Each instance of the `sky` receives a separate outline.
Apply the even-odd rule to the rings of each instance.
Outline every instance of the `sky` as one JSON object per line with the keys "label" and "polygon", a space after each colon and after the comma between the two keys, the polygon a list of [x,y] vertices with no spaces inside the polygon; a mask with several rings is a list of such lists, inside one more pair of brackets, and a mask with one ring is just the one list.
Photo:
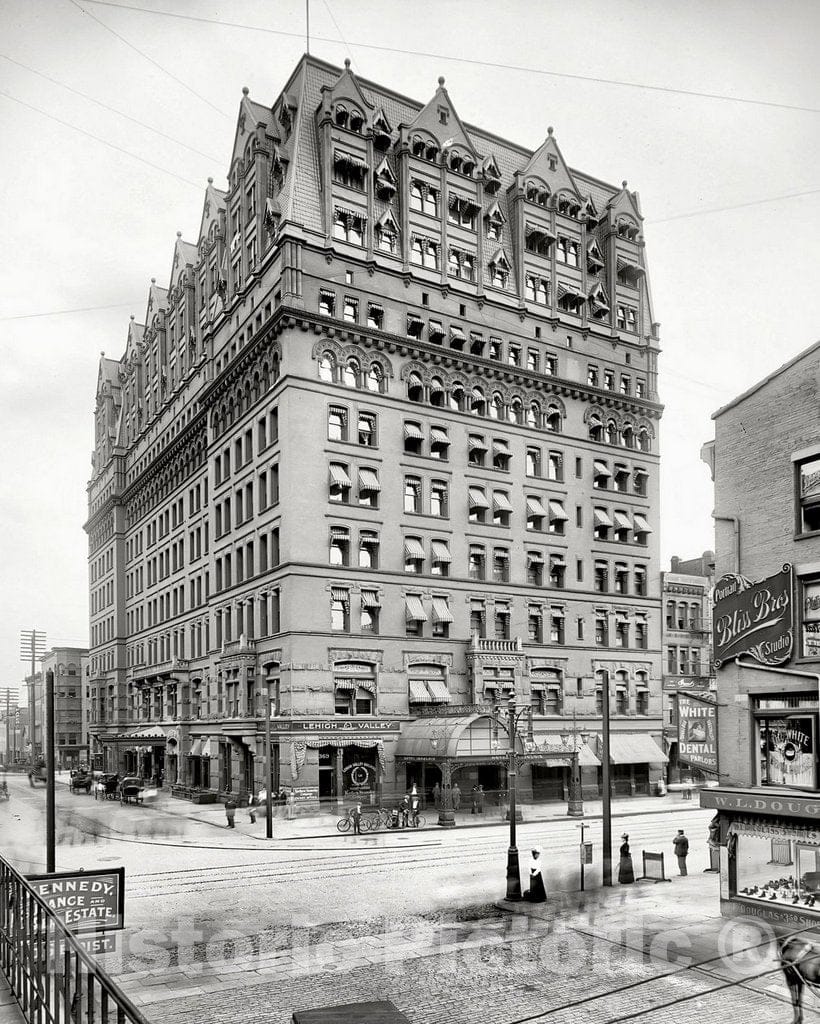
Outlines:
{"label": "sky", "polygon": [[[678,2],[474,0],[310,0],[310,51],[340,66],[348,55],[356,73],[426,103],[442,74],[460,118],[534,150],[551,127],[569,165],[640,192],[655,317],[661,324],[661,569],[674,554],[690,558],[713,546],[712,484],[698,452],[713,435],[712,412],[819,338],[815,299],[820,251],[820,79],[815,72],[820,6],[812,0]],[[257,102],[271,104],[305,49],[305,0],[111,0],[4,0],[0,6],[0,235],[4,242],[0,286],[0,572],[0,687],[22,679],[18,632],[43,629],[51,644],[88,642],[88,608],[85,522],[97,367],[100,351],[118,358],[124,349],[129,314],[143,321],[149,278],[167,283],[176,231],[195,243],[207,176],[224,186],[243,85]]]}

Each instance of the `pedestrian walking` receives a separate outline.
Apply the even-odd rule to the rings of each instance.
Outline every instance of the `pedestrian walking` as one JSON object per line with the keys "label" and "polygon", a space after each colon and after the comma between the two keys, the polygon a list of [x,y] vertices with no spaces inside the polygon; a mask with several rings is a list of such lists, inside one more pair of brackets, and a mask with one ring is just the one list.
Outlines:
{"label": "pedestrian walking", "polygon": [[676,836],[673,841],[674,852],[677,858],[680,874],[682,876],[688,875],[686,862],[689,846],[689,840],[685,835],[684,830],[679,829]]}
{"label": "pedestrian walking", "polygon": [[484,802],[485,796],[483,787],[480,783],[477,788],[477,814],[484,814]]}
{"label": "pedestrian walking", "polygon": [[296,800],[295,789],[291,788],[288,793],[286,804],[287,816],[288,820],[293,820],[296,815]]}
{"label": "pedestrian walking", "polygon": [[537,903],[546,902],[546,892],[542,874],[541,847],[533,847],[531,854],[531,859],[529,867],[529,888],[523,893],[523,899],[529,902]]}
{"label": "pedestrian walking", "polygon": [[439,808],[441,799],[441,787],[437,781],[433,787],[432,792],[434,806],[437,810]]}
{"label": "pedestrian walking", "polygon": [[452,801],[454,810],[459,810],[461,801],[461,791],[458,783],[455,783],[452,788]]}
{"label": "pedestrian walking", "polygon": [[353,830],[354,834],[361,835],[361,827],[362,811],[361,804],[357,803],[351,812],[351,816],[353,824]]}
{"label": "pedestrian walking", "polygon": [[628,834],[622,834],[622,842],[619,853],[620,855],[618,873],[618,880],[620,884],[631,884],[635,882],[633,865],[629,843],[629,838]]}
{"label": "pedestrian walking", "polygon": [[477,814],[478,800],[478,785],[473,785],[471,792],[471,814]]}
{"label": "pedestrian walking", "polygon": [[409,819],[411,806],[409,796],[405,795],[400,803],[401,827],[406,829],[409,825]]}
{"label": "pedestrian walking", "polygon": [[227,821],[226,827],[231,829],[235,828],[235,823],[234,819],[237,806],[236,802],[232,796],[228,796],[225,801],[225,810]]}

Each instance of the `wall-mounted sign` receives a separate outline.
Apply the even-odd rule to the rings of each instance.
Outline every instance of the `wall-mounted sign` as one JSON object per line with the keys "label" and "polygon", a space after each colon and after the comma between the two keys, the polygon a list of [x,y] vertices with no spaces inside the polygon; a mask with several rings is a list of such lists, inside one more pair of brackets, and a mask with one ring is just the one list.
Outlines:
{"label": "wall-mounted sign", "polygon": [[122,929],[124,925],[124,888],[125,868],[108,869],[26,876],[32,887],[71,932],[78,934]]}
{"label": "wall-mounted sign", "polygon": [[369,732],[373,733],[396,732],[400,731],[401,723],[396,720],[389,720],[369,721],[359,718],[337,720],[325,719],[306,721],[293,721],[289,719],[283,719],[271,722],[271,732],[283,732],[290,733],[297,732],[346,733],[358,733]]}
{"label": "wall-mounted sign", "polygon": [[717,740],[717,705],[713,702],[690,694],[678,692],[677,696],[678,714],[678,757],[680,762],[716,775],[718,771]]}
{"label": "wall-mounted sign", "polygon": [[758,582],[753,582],[737,574],[725,574],[714,586],[713,641],[714,664],[718,669],[729,659],[746,653],[764,665],[779,665],[789,661],[792,655],[793,639],[792,566],[786,563],[779,573]]}

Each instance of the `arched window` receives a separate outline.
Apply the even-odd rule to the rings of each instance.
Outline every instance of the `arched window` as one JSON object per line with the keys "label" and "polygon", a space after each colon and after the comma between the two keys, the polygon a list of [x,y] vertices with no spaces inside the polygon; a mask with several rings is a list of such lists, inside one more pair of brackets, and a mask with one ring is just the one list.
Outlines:
{"label": "arched window", "polygon": [[412,372],[408,378],[408,400],[415,402],[422,402],[424,398],[424,389],[422,379],[418,373]]}
{"label": "arched window", "polygon": [[503,419],[504,404],[502,396],[496,392],[492,397],[489,409],[489,414],[490,418],[498,420]]}
{"label": "arched window", "polygon": [[465,394],[463,385],[459,383],[455,383],[451,389],[449,397],[449,408],[456,411],[462,410],[465,405]]}
{"label": "arched window", "polygon": [[638,435],[638,447],[643,452],[649,452],[651,449],[651,441],[649,433],[643,428]]}
{"label": "arched window", "polygon": [[350,130],[357,133],[361,133],[364,122],[363,116],[357,109],[352,109],[349,118],[349,124]]}
{"label": "arched window", "polygon": [[348,112],[345,106],[341,104],[338,104],[335,109],[335,121],[337,126],[344,128],[346,128],[348,123]]}
{"label": "arched window", "polygon": [[591,440],[598,441],[603,441],[603,427],[601,419],[596,414],[589,419],[589,435]]}
{"label": "arched window", "polygon": [[607,422],[606,429],[606,442],[610,444],[617,444],[618,434],[617,427],[614,421],[612,420]]}
{"label": "arched window", "polygon": [[627,424],[623,429],[621,435],[621,443],[623,447],[630,448],[635,448],[635,438],[634,431],[631,425]]}
{"label": "arched window", "polygon": [[384,378],[381,368],[377,363],[373,363],[370,367],[367,379],[367,389],[372,392],[381,392],[383,389],[383,382]]}
{"label": "arched window", "polygon": [[358,387],[359,383],[360,368],[356,359],[349,359],[345,365],[343,373],[343,383],[349,387]]}
{"label": "arched window", "polygon": [[446,393],[442,382],[439,378],[435,377],[431,379],[430,392],[430,404],[437,407],[444,407],[446,404]]}
{"label": "arched window", "polygon": [[425,144],[423,140],[418,137],[415,137],[412,143],[412,152],[414,156],[424,158],[425,148]]}
{"label": "arched window", "polygon": [[486,412],[486,400],[483,392],[480,387],[474,387],[471,393],[470,410],[473,415],[484,416]]}
{"label": "arched window", "polygon": [[429,162],[435,163],[437,161],[438,153],[438,148],[434,145],[430,145],[426,146],[424,155],[426,160]]}
{"label": "arched window", "polygon": [[545,425],[546,429],[552,432],[561,432],[562,428],[562,416],[560,410],[555,406],[549,406],[545,419]]}
{"label": "arched window", "polygon": [[517,424],[522,424],[524,420],[523,410],[523,406],[520,400],[516,398],[511,403],[508,412],[508,418],[509,422]]}

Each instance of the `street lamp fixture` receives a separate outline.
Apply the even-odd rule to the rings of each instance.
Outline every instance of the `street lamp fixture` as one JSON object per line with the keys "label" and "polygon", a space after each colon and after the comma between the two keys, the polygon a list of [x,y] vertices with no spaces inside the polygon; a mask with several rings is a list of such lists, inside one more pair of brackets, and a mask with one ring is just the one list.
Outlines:
{"label": "street lamp fixture", "polygon": [[571,769],[567,815],[573,817],[583,817],[584,813],[582,783],[581,785],[579,739],[582,744],[586,744],[590,735],[584,731],[578,732],[575,711],[573,710],[572,728],[571,732],[565,729],[559,734],[563,748],[571,745]]}
{"label": "street lamp fixture", "polygon": [[[516,707],[514,691],[509,696],[507,703],[509,744],[507,754],[508,759],[507,772],[508,779],[510,836],[507,860],[506,887],[506,900],[519,902],[522,898],[516,828],[517,766],[515,743],[517,732],[517,725],[523,716],[527,715],[528,724],[525,748],[534,749],[532,706]],[[500,704],[495,711],[496,730],[502,713]]]}
{"label": "street lamp fixture", "polygon": [[434,751],[438,751],[440,745],[443,753],[441,766],[442,782],[442,793],[441,806],[439,810],[438,823],[441,827],[455,827],[456,823],[452,801],[452,769],[449,754],[449,742],[453,732],[445,726],[439,729],[433,730],[431,737],[431,745]]}

